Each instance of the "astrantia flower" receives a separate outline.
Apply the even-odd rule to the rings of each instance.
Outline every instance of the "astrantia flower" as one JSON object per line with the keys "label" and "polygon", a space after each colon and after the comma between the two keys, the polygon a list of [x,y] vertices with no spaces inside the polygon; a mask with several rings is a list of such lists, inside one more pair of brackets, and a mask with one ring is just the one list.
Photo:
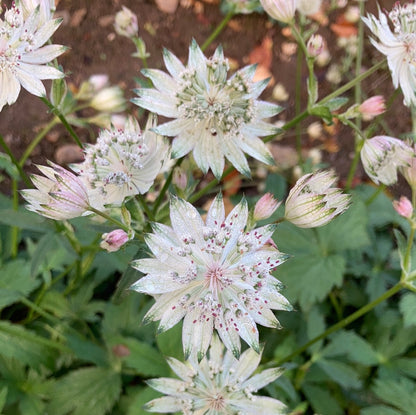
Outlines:
{"label": "astrantia flower", "polygon": [[203,357],[211,341],[213,330],[216,329],[227,348],[238,357],[240,350],[240,335],[255,351],[260,352],[258,333],[256,323],[269,327],[279,327],[278,321],[270,309],[290,310],[290,304],[279,292],[279,282],[269,273],[287,258],[268,242],[275,229],[275,225],[270,225],[249,231],[245,230],[248,217],[248,208],[245,200],[239,203],[225,219],[224,206],[221,195],[218,195],[211,206],[204,222],[196,209],[186,201],[175,198],[171,201],[170,216],[172,227],[160,224],[153,225],[154,233],[146,236],[146,241],[155,258],[138,259],[132,266],[147,275],[133,285],[132,289],[155,296],[156,302],[145,317],[145,321],[160,320],[159,331],[166,331],[184,318],[183,329],[183,344],[186,358],[196,349],[199,360]]}
{"label": "astrantia flower", "polygon": [[138,89],[139,98],[132,100],[136,104],[153,112],[176,119],[157,127],[156,131],[160,134],[175,137],[172,144],[172,154],[174,158],[179,158],[192,151],[197,164],[205,174],[211,168],[216,178],[220,178],[224,168],[224,156],[240,171],[246,175],[251,174],[244,152],[267,164],[274,164],[272,155],[259,137],[274,134],[279,130],[274,126],[261,120],[266,117],[270,117],[280,112],[281,108],[276,105],[256,100],[267,85],[268,79],[257,83],[252,81],[256,65],[245,67],[237,72],[227,81],[228,62],[224,57],[222,48],[218,47],[210,59],[206,58],[194,40],[190,47],[188,63],[186,67],[170,51],[164,50],[164,61],[170,76],[159,70],[151,69],[141,71],[154,82],[155,89]]}
{"label": "astrantia flower", "polygon": [[44,176],[36,175],[31,176],[33,183],[37,189],[25,189],[21,193],[28,203],[27,209],[38,213],[46,217],[57,220],[68,219],[80,216],[88,212],[90,206],[87,189],[79,177],[65,169],[55,164],[50,162],[51,167],[41,166],[37,166]]}
{"label": "astrantia flower", "polygon": [[169,147],[164,138],[149,130],[156,124],[155,117],[150,116],[144,131],[141,131],[136,121],[130,118],[124,130],[111,129],[101,131],[96,144],[88,146],[85,152],[85,160],[78,168],[82,177],[86,179],[91,188],[100,190],[104,204],[121,204],[125,197],[144,193],[148,191],[160,171],[169,151]]}
{"label": "astrantia flower", "polygon": [[408,3],[402,6],[397,2],[389,15],[394,27],[393,32],[390,27],[386,15],[380,11],[378,20],[374,15],[370,14],[363,20],[365,23],[378,38],[378,41],[371,39],[372,44],[382,53],[387,56],[388,65],[392,75],[393,83],[396,89],[400,84],[404,97],[404,103],[409,106],[416,103],[416,40],[416,4],[412,4]]}
{"label": "astrantia flower", "polygon": [[198,364],[196,359],[191,359],[187,362],[183,363],[171,357],[167,360],[171,368],[180,379],[164,378],[154,379],[147,381],[149,386],[167,396],[152,400],[145,405],[145,410],[158,413],[167,413],[180,412],[185,415],[209,414],[232,415],[242,414],[247,415],[280,415],[285,413],[285,404],[273,398],[253,395],[259,390],[279,377],[283,371],[278,368],[268,369],[252,376],[260,361],[261,355],[250,349],[244,352],[239,360],[235,359],[228,350],[224,355],[224,347],[215,335],[209,353],[209,358],[205,358]]}
{"label": "astrantia flower", "polygon": [[301,228],[309,228],[322,226],[328,223],[334,218],[344,212],[348,207],[350,203],[350,195],[343,194],[341,189],[331,187],[338,178],[330,171],[322,171],[305,175],[299,179],[289,193],[285,207],[285,218],[292,223]]}
{"label": "astrantia flower", "polygon": [[40,23],[41,25],[51,19],[56,8],[55,4],[55,0],[20,0],[22,8],[24,21],[28,18],[37,7],[39,7],[40,19]]}
{"label": "astrantia flower", "polygon": [[376,184],[382,183],[388,186],[397,182],[397,169],[400,167],[407,168],[409,159],[412,155],[412,149],[405,143],[399,139],[387,136],[377,136],[370,139],[365,140],[364,144],[361,150],[361,161],[366,172]]}
{"label": "astrantia flower", "polygon": [[294,17],[296,11],[297,1],[299,0],[260,0],[263,7],[267,14],[268,14],[273,18],[284,23],[288,23],[292,21]]}
{"label": "astrantia flower", "polygon": [[51,19],[43,21],[44,17],[40,12],[40,7],[35,8],[28,18],[24,21],[21,3],[15,2],[12,7],[4,13],[4,17],[0,21],[0,111],[6,103],[10,105],[16,101],[22,86],[31,93],[37,96],[45,96],[46,92],[41,80],[62,78],[64,74],[55,68],[45,65],[63,53],[66,48],[60,45],[44,45],[52,35],[61,23],[60,19]]}

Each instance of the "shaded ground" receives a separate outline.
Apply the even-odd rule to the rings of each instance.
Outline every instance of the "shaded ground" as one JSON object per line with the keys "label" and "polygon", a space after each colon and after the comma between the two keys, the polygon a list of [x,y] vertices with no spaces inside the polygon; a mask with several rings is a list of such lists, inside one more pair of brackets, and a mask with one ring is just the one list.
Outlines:
{"label": "shaded ground", "polygon": [[[223,17],[217,5],[205,2],[183,1],[174,14],[167,14],[160,11],[152,0],[61,0],[58,6],[58,14],[64,18],[64,22],[54,36],[54,43],[61,43],[72,48],[58,60],[67,74],[67,81],[75,87],[92,74],[105,73],[109,75],[111,83],[124,87],[128,100],[133,97],[134,77],[139,75],[142,62],[130,56],[135,48],[129,40],[114,34],[111,18],[124,4],[138,15],[141,35],[144,39],[151,56],[148,61],[149,67],[163,68],[161,56],[163,47],[167,47],[183,60],[187,58],[188,46],[193,36],[201,45]],[[211,54],[218,43],[222,43],[226,56],[238,62],[240,67],[246,65],[251,52],[260,45],[267,35],[272,39],[272,52],[271,71],[275,81],[285,85],[289,93],[289,99],[282,103],[286,110],[279,117],[285,121],[294,117],[294,92],[296,65],[296,54],[287,56],[283,50],[289,39],[282,34],[282,27],[269,21],[266,16],[255,14],[235,17],[219,37],[208,49],[207,54]],[[15,155],[19,157],[35,135],[49,118],[46,106],[23,90],[16,104],[0,112],[0,133],[4,135]],[[304,133],[303,138],[304,147],[317,147],[325,149],[324,158],[345,178],[350,164],[353,141],[351,130],[342,126],[337,126],[325,134],[325,140],[311,141]],[[33,163],[44,163],[46,159],[54,159],[56,150],[65,143],[72,141],[64,128],[56,127],[54,134],[50,134],[35,150],[25,166],[33,172]],[[402,106],[400,93],[386,116],[384,125],[378,133],[387,133],[390,127],[395,133],[408,131],[410,127],[410,117],[407,110]],[[385,72],[373,76],[365,82],[364,96],[380,94],[390,98],[393,90],[390,78]],[[332,62],[337,61],[343,52],[337,47],[335,34],[327,26],[320,29],[328,41],[332,56]],[[324,79],[329,66],[325,66],[316,72],[320,81],[320,96],[324,95],[335,88]],[[362,67],[367,68],[382,57],[373,47],[367,46]],[[76,129],[82,141],[91,141],[91,134],[84,129]],[[366,6],[369,11],[376,11],[376,1],[368,0]],[[290,131],[285,137],[285,143],[294,142],[294,132]],[[389,9],[394,1],[379,1],[382,7]],[[271,99],[272,90],[270,86],[263,95],[263,99]],[[337,19],[338,11],[329,15],[330,23]],[[310,118],[301,125],[303,130],[314,120]],[[131,104],[129,112],[137,112],[137,108]],[[328,137],[332,140],[332,147],[328,143]],[[307,94],[304,90],[303,103]],[[3,190],[7,182],[2,183]]]}

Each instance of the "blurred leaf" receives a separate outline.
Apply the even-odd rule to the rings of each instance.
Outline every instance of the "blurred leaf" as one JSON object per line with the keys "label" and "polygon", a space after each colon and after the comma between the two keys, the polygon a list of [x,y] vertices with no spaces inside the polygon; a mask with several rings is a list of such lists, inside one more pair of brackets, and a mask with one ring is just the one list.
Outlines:
{"label": "blurred leaf", "polygon": [[149,387],[141,388],[135,396],[130,406],[126,415],[143,415],[147,413],[143,409],[144,404],[152,400],[161,396],[161,394]]}
{"label": "blurred leaf", "polygon": [[404,412],[397,410],[387,406],[381,405],[375,405],[377,406],[373,406],[366,408],[362,409],[360,412],[361,415],[405,415]]}
{"label": "blurred leaf", "polygon": [[265,193],[270,193],[274,195],[278,200],[282,200],[287,194],[287,182],[285,178],[281,175],[276,173],[272,173],[267,175],[265,183]]}
{"label": "blurred leaf", "polygon": [[105,366],[108,364],[107,351],[103,348],[96,344],[77,335],[67,335],[66,338],[69,346],[77,357],[82,361],[94,363],[98,366]]}
{"label": "blurred leaf", "polygon": [[416,326],[416,294],[408,292],[401,298],[399,304],[400,310],[403,316],[404,322],[404,327],[412,326]]}
{"label": "blurred leaf", "polygon": [[315,412],[321,415],[344,415],[344,411],[328,390],[314,385],[308,384],[303,385],[303,390],[305,394],[312,406]]}
{"label": "blurred leaf", "polygon": [[314,115],[319,117],[323,119],[323,120],[326,124],[330,125],[333,123],[332,118],[333,120],[332,114],[328,106],[319,105],[315,105],[309,110],[310,115]]}
{"label": "blurred leaf", "polygon": [[18,170],[11,160],[9,156],[7,154],[0,152],[0,170],[4,170],[8,175],[11,178],[15,180],[19,180],[20,179],[20,175]]}
{"label": "blurred leaf", "polygon": [[349,100],[348,98],[344,97],[338,97],[332,99],[325,104],[328,107],[331,112],[337,110],[347,103]]}
{"label": "blurred leaf", "polygon": [[54,415],[66,415],[70,413],[72,415],[103,415],[109,413],[119,396],[121,391],[121,378],[119,374],[110,369],[98,367],[89,367],[72,371],[68,374],[58,380],[51,389],[50,394],[51,399],[47,407],[47,412]]}
{"label": "blurred leaf", "polygon": [[2,387],[0,391],[0,411],[2,411],[5,405],[8,391],[7,387]]}
{"label": "blurred leaf", "polygon": [[164,356],[169,357],[174,357],[180,360],[184,359],[182,343],[182,324],[178,324],[165,332],[161,333],[156,336],[156,341],[159,349]]}
{"label": "blurred leaf", "polygon": [[[309,340],[319,335],[324,332],[326,327],[324,317],[316,305],[308,312],[306,316],[307,328],[307,335]],[[320,340],[308,348],[312,353],[316,352],[321,348],[323,340]]]}
{"label": "blurred leaf", "polygon": [[43,217],[33,212],[25,210],[20,210],[16,211],[12,209],[2,209],[0,212],[0,223],[11,226],[17,226],[21,229],[34,231],[42,233],[46,233],[54,229],[52,223]]}
{"label": "blurred leaf", "polygon": [[8,262],[1,267],[0,284],[0,309],[10,305],[17,301],[22,297],[25,297],[38,287],[40,282],[30,276],[29,267],[28,263],[20,259]]}
{"label": "blurred leaf", "polygon": [[342,388],[359,389],[361,386],[361,382],[358,374],[349,364],[334,360],[324,359],[319,359],[316,363],[333,381],[339,384]]}

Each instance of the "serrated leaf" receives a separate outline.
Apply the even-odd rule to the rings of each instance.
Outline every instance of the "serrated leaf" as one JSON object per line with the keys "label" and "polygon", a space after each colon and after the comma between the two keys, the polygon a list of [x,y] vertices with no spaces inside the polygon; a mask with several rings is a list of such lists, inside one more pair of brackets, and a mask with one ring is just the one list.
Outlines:
{"label": "serrated leaf", "polygon": [[357,389],[361,388],[361,382],[358,373],[349,365],[345,363],[339,361],[326,359],[319,359],[316,363],[327,375],[330,378],[344,388]]}
{"label": "serrated leaf", "polygon": [[49,366],[53,364],[55,353],[53,349],[43,344],[43,338],[21,326],[4,321],[0,321],[0,348],[2,356],[11,359],[15,359],[36,369],[42,365]]}
{"label": "serrated leaf", "polygon": [[30,276],[29,265],[27,262],[19,259],[19,260],[10,261],[1,267],[0,284],[0,309],[10,305],[17,301],[22,297],[25,297],[38,287],[40,282]]}
{"label": "serrated leaf", "polygon": [[400,310],[403,316],[404,322],[404,327],[412,326],[416,326],[416,294],[411,292],[407,292],[401,299],[399,305]]}
{"label": "serrated leaf", "polygon": [[321,355],[325,357],[346,356],[351,361],[369,366],[377,365],[379,361],[377,353],[369,343],[353,331],[342,331],[335,334],[330,343],[321,351]]}
{"label": "serrated leaf", "polygon": [[90,367],[76,370],[61,378],[52,386],[50,394],[51,400],[47,407],[47,413],[58,415],[66,415],[70,413],[72,415],[103,415],[109,413],[119,396],[121,391],[121,379],[120,374],[115,372],[111,369],[98,367]]}
{"label": "serrated leaf", "polygon": [[321,388],[321,387],[309,384],[305,384],[302,388],[305,394],[312,406],[315,412],[321,415],[344,415],[344,411],[328,390]]}

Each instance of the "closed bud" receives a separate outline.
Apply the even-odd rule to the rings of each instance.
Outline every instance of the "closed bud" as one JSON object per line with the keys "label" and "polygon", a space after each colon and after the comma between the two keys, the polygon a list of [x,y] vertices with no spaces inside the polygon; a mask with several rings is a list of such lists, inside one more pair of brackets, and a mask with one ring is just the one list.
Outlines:
{"label": "closed bud", "polygon": [[176,185],[179,189],[184,190],[186,189],[187,183],[187,176],[183,169],[179,168],[175,168],[173,173],[173,177],[172,181],[174,185]]}
{"label": "closed bud", "polygon": [[102,236],[102,240],[99,246],[109,252],[113,252],[117,251],[130,239],[128,234],[124,230],[120,229],[117,229],[109,233],[104,233]]}
{"label": "closed bud", "polygon": [[123,91],[117,86],[112,87],[104,88],[95,95],[91,101],[90,104],[91,107],[99,111],[106,112],[122,112],[125,108],[125,100],[123,95]]}
{"label": "closed bud", "polygon": [[412,204],[408,198],[404,196],[401,196],[398,202],[397,200],[393,201],[393,206],[397,213],[402,216],[406,218],[410,219],[413,213],[413,208]]}
{"label": "closed bud", "polygon": [[257,221],[269,218],[277,209],[281,203],[275,199],[271,193],[267,193],[261,197],[256,204],[254,210],[253,219],[256,223]]}
{"label": "closed bud", "polygon": [[322,36],[318,34],[315,34],[310,37],[307,43],[307,49],[309,56],[315,58],[321,54],[325,47],[325,42]]}
{"label": "closed bud", "polygon": [[119,35],[124,36],[129,38],[138,37],[138,22],[137,17],[131,10],[124,6],[122,6],[122,10],[116,14],[115,19],[114,27],[116,31]]}
{"label": "closed bud", "polygon": [[385,100],[383,96],[377,95],[379,96],[374,96],[364,101],[358,108],[358,109],[361,114],[364,121],[370,121],[375,117],[385,112],[386,108],[385,107]]}

